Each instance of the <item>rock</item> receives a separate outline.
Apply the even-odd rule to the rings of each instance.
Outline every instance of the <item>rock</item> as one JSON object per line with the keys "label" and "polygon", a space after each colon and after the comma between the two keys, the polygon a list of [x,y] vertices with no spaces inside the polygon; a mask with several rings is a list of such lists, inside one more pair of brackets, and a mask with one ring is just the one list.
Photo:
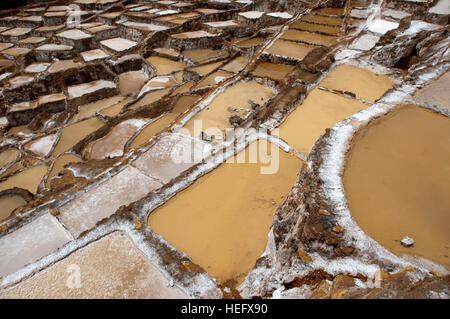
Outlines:
{"label": "rock", "polygon": [[143,225],[141,221],[137,220],[136,222],[135,229],[138,230],[142,229]]}
{"label": "rock", "polygon": [[207,134],[202,131],[200,134],[200,139],[206,141],[211,142],[212,140],[212,136]]}
{"label": "rock", "polygon": [[310,299],[326,299],[330,298],[331,292],[331,285],[327,280],[323,280],[315,291],[311,294]]}
{"label": "rock", "polygon": [[234,127],[240,125],[243,121],[243,120],[240,116],[235,114],[235,115],[230,116],[229,119],[230,124]]}
{"label": "rock", "polygon": [[59,215],[59,210],[56,208],[51,208],[49,212],[50,212],[51,215],[55,216]]}
{"label": "rock", "polygon": [[401,244],[405,247],[410,247],[414,245],[414,240],[411,238],[407,236],[406,235],[403,239],[402,237]]}
{"label": "rock", "polygon": [[312,258],[308,255],[307,254],[302,248],[298,248],[298,257],[306,261],[311,262],[312,260]]}
{"label": "rock", "polygon": [[2,224],[4,225],[0,225],[0,232],[6,233],[8,229],[9,228],[5,225],[7,224]]}

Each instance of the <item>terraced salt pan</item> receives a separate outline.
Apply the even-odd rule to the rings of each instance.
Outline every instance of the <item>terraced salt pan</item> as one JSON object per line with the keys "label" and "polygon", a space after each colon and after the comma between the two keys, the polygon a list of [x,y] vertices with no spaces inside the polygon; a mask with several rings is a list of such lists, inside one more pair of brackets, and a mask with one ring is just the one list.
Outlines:
{"label": "terraced salt pan", "polygon": [[342,26],[343,23],[341,19],[333,17],[324,16],[308,14],[301,18],[301,21],[305,21],[306,22],[320,24],[334,26]]}
{"label": "terraced salt pan", "polygon": [[47,165],[38,165],[30,168],[27,168],[21,172],[14,175],[8,178],[7,180],[0,183],[0,191],[17,187],[25,189],[34,194],[36,194],[39,185],[47,172]]}
{"label": "terraced salt pan", "polygon": [[40,46],[35,50],[42,51],[70,51],[74,48],[71,46],[59,44],[45,44]]}
{"label": "terraced salt pan", "polygon": [[147,121],[138,119],[131,119],[122,122],[118,124],[104,137],[99,139],[92,143],[90,147],[89,158],[92,159],[98,159],[111,158],[123,155],[125,145],[132,136],[141,128],[147,123]]}
{"label": "terraced salt pan", "polygon": [[34,77],[25,75],[21,75],[10,79],[8,83],[8,85],[12,88],[16,88],[26,84],[30,83],[34,81]]}
{"label": "terraced salt pan", "polygon": [[309,52],[315,48],[314,46],[306,45],[280,39],[275,41],[271,47],[264,52],[270,54],[277,56],[285,57],[290,58],[302,60]]}
{"label": "terraced salt pan", "polygon": [[119,81],[118,85],[120,93],[123,95],[130,95],[139,92],[144,85],[148,79],[147,74],[141,70],[136,71],[131,71],[123,73],[119,75]]}
{"label": "terraced salt pan", "polygon": [[380,36],[369,34],[364,34],[358,38],[353,41],[349,48],[353,49],[366,51],[372,49],[378,41],[380,38]]}
{"label": "terraced salt pan", "polygon": [[163,31],[169,29],[169,28],[164,26],[153,24],[141,23],[130,21],[125,21],[127,22],[123,22],[122,25],[128,27],[137,29],[149,32]]}
{"label": "terraced salt pan", "polygon": [[30,33],[32,30],[32,28],[23,28],[17,27],[19,28],[15,28],[2,32],[1,35],[6,36],[14,37],[23,36]]}
{"label": "terraced salt pan", "polygon": [[104,125],[104,123],[96,118],[92,118],[64,127],[61,131],[61,136],[52,154],[57,155],[63,153],[71,148],[80,141],[88,135],[95,131]]}
{"label": "terraced salt pan", "polygon": [[138,158],[132,165],[147,175],[150,175],[157,178],[164,183],[168,183],[172,179],[176,177],[181,173],[197,163],[201,162],[206,155],[210,154],[211,148],[208,144],[197,139],[192,138],[182,134],[172,133],[164,136],[160,139],[147,151]]}
{"label": "terraced salt pan", "polygon": [[171,122],[173,122],[176,118],[174,114],[166,114],[149,124],[143,129],[141,131],[133,140],[130,144],[130,148],[138,148],[150,140],[154,136],[167,128]]}
{"label": "terraced salt pan", "polygon": [[[134,244],[128,236],[121,232],[114,232],[69,255],[68,257],[20,284],[1,294],[1,298],[65,298],[142,298],[146,299],[167,298],[184,298],[188,297],[177,287],[171,287],[168,280],[146,257]],[[81,283],[80,288],[70,288],[67,284],[72,264],[80,267]],[[53,289],[47,289],[50,285]]]}
{"label": "terraced salt pan", "polygon": [[73,123],[81,119],[83,119],[89,117],[93,115],[97,112],[116,104],[117,104],[125,99],[125,97],[123,96],[117,95],[119,96],[115,96],[108,98],[104,99],[91,103],[86,104],[79,106],[78,111],[78,112],[74,117],[71,122]]}
{"label": "terraced salt pan", "polygon": [[175,61],[165,58],[157,56],[153,56],[146,59],[146,60],[155,67],[158,76],[159,75],[166,75],[171,73],[174,72],[182,70],[187,67],[187,64],[183,63],[184,62]]}
{"label": "terraced salt pan", "polygon": [[[360,227],[369,235],[390,251],[398,255],[415,255],[426,258],[449,267],[450,236],[448,230],[450,219],[448,212],[450,201],[448,195],[450,191],[450,172],[448,162],[450,155],[450,118],[413,105],[398,107],[386,115],[376,119],[366,127],[362,128],[353,139],[352,144],[347,156],[343,177],[343,181],[349,210]],[[404,248],[399,241],[406,236],[413,238],[415,242],[412,247]]]}
{"label": "terraced salt pan", "polygon": [[449,15],[450,13],[450,1],[448,0],[440,0],[440,1],[436,3],[436,5],[431,8],[430,8],[429,12],[431,13],[445,15]]}
{"label": "terraced salt pan", "polygon": [[375,33],[382,35],[383,35],[389,31],[395,29],[399,26],[399,23],[386,20],[382,19],[376,19],[369,22],[368,23],[368,30]]}
{"label": "terraced salt pan", "polygon": [[387,91],[393,87],[395,83],[388,76],[381,74],[377,74],[367,69],[347,64],[343,64],[336,67],[328,74],[326,78],[321,81],[319,85],[330,89],[345,92],[353,92],[357,97],[369,102],[374,102],[382,96]]}
{"label": "terraced salt pan", "polygon": [[0,277],[13,273],[28,264],[38,260],[43,257],[55,251],[73,239],[71,235],[63,228],[56,218],[48,214],[39,217],[17,230],[1,238],[0,239]]}
{"label": "terraced salt pan", "polygon": [[55,176],[60,173],[63,169],[65,165],[72,163],[74,163],[81,162],[81,158],[72,154],[62,154],[55,159],[52,167],[46,181],[46,187],[49,187],[51,178]]}
{"label": "terraced salt pan", "polygon": [[137,42],[122,38],[113,38],[106,40],[100,41],[100,44],[118,53],[126,51],[134,47],[138,44]]}
{"label": "terraced salt pan", "polygon": [[227,71],[227,72],[236,73],[241,71],[246,67],[249,62],[248,58],[244,56],[239,56],[235,58],[228,63],[224,65],[221,69]]}
{"label": "terraced salt pan", "polygon": [[[295,181],[297,172],[302,164],[299,159],[280,150],[265,141],[261,141],[268,151],[255,156],[250,163],[250,150],[258,150],[264,148],[253,143],[233,159],[233,163],[224,163],[211,172],[198,179],[186,189],[178,193],[164,204],[151,212],[147,222],[150,228],[179,250],[187,254],[194,263],[198,264],[221,283],[239,284],[264,251],[267,241],[267,237],[277,203],[281,204]],[[261,174],[260,168],[267,166],[270,157],[279,159],[278,171],[273,174]],[[239,163],[237,160],[246,158],[246,163]]]}
{"label": "terraced salt pan", "polygon": [[45,41],[47,39],[44,37],[30,37],[26,38],[21,40],[20,39],[18,43],[24,44],[37,44]]}
{"label": "terraced salt pan", "polygon": [[134,167],[129,166],[105,182],[92,188],[71,201],[60,208],[61,215],[60,220],[76,239],[81,233],[94,227],[96,223],[103,219],[111,216],[120,206],[129,204],[140,199],[153,190],[160,187],[161,183],[152,178],[147,176]]}
{"label": "terraced salt pan", "polygon": [[271,12],[266,14],[266,15],[272,17],[284,19],[291,19],[293,16],[287,12]]}
{"label": "terraced salt pan", "polygon": [[203,23],[206,25],[213,28],[229,28],[238,27],[242,25],[233,20],[227,20],[225,21],[219,21],[209,22]]}
{"label": "terraced salt pan", "polygon": [[362,9],[354,9],[356,8],[352,9],[350,15],[355,18],[366,19],[369,15],[371,12],[370,10]]}
{"label": "terraced salt pan", "polygon": [[207,63],[214,60],[222,58],[226,58],[229,54],[227,52],[222,50],[204,49],[198,49],[194,50],[185,50],[182,52],[183,56],[187,57],[189,60],[197,64],[202,64]]}
{"label": "terraced salt pan", "polygon": [[441,27],[440,25],[429,23],[419,20],[412,20],[409,28],[402,32],[401,35],[413,35],[420,32],[424,30],[429,31],[440,29]]}
{"label": "terraced salt pan", "polygon": [[52,134],[37,139],[30,142],[24,145],[24,149],[42,157],[45,157],[49,155],[51,151],[53,146],[57,140],[58,136],[57,134]]}
{"label": "terraced salt pan", "polygon": [[215,86],[220,83],[233,76],[233,73],[221,70],[219,70],[215,72],[202,79],[196,86],[197,89],[203,88],[211,86]]}
{"label": "terraced salt pan", "polygon": [[69,99],[72,99],[80,97],[86,94],[92,93],[96,91],[98,91],[105,88],[116,88],[116,84],[115,83],[111,81],[102,80],[92,81],[94,82],[85,83],[68,87]]}
{"label": "terraced salt pan", "polygon": [[318,89],[313,89],[308,95],[301,105],[298,106],[279,127],[279,131],[280,137],[286,141],[295,149],[307,155],[316,141],[324,133],[326,129],[332,127],[337,123],[358,112],[370,106],[361,102],[332,93]]}
{"label": "terraced salt pan", "polygon": [[166,96],[170,94],[172,87],[168,87],[164,89],[154,90],[153,90],[143,96],[143,98],[138,101],[131,106],[130,105],[130,109],[136,109],[143,106],[151,104]]}
{"label": "terraced salt pan", "polygon": [[[214,129],[224,130],[231,127],[228,118],[232,115],[228,110],[230,107],[247,109],[251,109],[249,102],[250,99],[255,103],[262,104],[274,95],[273,89],[253,81],[248,82],[240,82],[225,89],[225,91],[215,97],[208,107],[199,112],[191,119],[187,123],[185,127],[189,132],[191,136],[198,138],[201,131],[198,130],[196,124],[201,123],[201,130]],[[212,133],[205,132],[210,135]],[[195,122],[199,120],[202,122]]]}
{"label": "terraced salt pan", "polygon": [[241,48],[251,48],[259,45],[265,41],[266,41],[266,39],[257,37],[257,38],[246,39],[242,41],[239,41],[235,42],[235,45]]}
{"label": "terraced salt pan", "polygon": [[7,49],[14,46],[14,44],[10,43],[0,43],[0,51]]}
{"label": "terraced salt pan", "polygon": [[2,50],[2,54],[8,57],[16,57],[27,54],[27,53],[31,52],[31,49],[25,48],[12,47],[3,51]]}
{"label": "terraced salt pan", "polygon": [[153,78],[144,85],[139,93],[138,97],[139,97],[151,91],[156,90],[162,89],[173,86],[177,84],[173,76],[158,76]]}
{"label": "terraced salt pan", "polygon": [[0,197],[0,222],[4,220],[9,217],[14,210],[19,207],[23,206],[27,203],[26,202],[23,197],[22,197],[18,195],[8,195],[10,196],[6,196]]}
{"label": "terraced salt pan", "polygon": [[450,92],[449,88],[450,78],[450,72],[446,72],[446,73],[423,88],[419,90],[414,94],[413,99],[418,103],[426,105],[427,104],[438,106],[442,109],[450,110]]}
{"label": "terraced salt pan", "polygon": [[14,148],[10,149],[7,149],[0,153],[0,169],[1,169],[13,162],[20,154],[19,150],[18,150]]}
{"label": "terraced salt pan", "polygon": [[256,20],[260,18],[264,15],[264,12],[262,11],[249,11],[245,12],[242,12],[238,14],[238,15],[243,17],[247,19],[254,20]]}
{"label": "terraced salt pan", "polygon": [[38,73],[46,71],[51,64],[52,63],[33,63],[26,67],[24,71],[28,73]]}
{"label": "terraced salt pan", "polygon": [[220,62],[216,62],[203,65],[197,67],[193,67],[189,69],[189,70],[198,74],[201,76],[204,76],[210,73],[215,70],[224,63],[222,62],[224,61],[218,61]]}
{"label": "terraced salt pan", "polygon": [[88,62],[101,59],[108,58],[109,56],[109,54],[105,53],[103,50],[99,49],[95,49],[93,50],[82,52],[80,54],[85,62]]}
{"label": "terraced salt pan", "polygon": [[411,15],[411,13],[406,12],[398,10],[388,9],[386,9],[382,11],[382,15],[386,17],[390,17],[397,20],[403,19],[403,18]]}
{"label": "terraced salt pan", "polygon": [[340,32],[340,28],[338,27],[325,25],[315,24],[299,21],[290,25],[291,30],[292,29],[296,29],[304,31],[314,32],[318,32],[327,34],[332,35],[336,35]]}
{"label": "terraced salt pan", "polygon": [[174,58],[178,58],[180,54],[180,52],[176,50],[170,48],[166,48],[160,47],[162,48],[154,48],[153,51],[165,56],[173,57]]}
{"label": "terraced salt pan", "polygon": [[51,63],[53,64],[48,68],[48,72],[51,73],[55,73],[59,72],[64,71],[75,68],[78,68],[82,66],[82,63],[78,62],[76,62],[72,59],[68,59],[70,60],[62,60]]}
{"label": "terraced salt pan", "polygon": [[252,72],[255,76],[260,77],[267,77],[274,80],[280,80],[284,78],[294,67],[290,65],[276,64],[269,62],[263,62],[259,64],[258,64],[254,71]]}
{"label": "terraced salt pan", "polygon": [[310,44],[315,45],[330,46],[336,44],[336,37],[325,35],[313,33],[291,29],[289,29],[281,36],[281,40],[282,39]]}
{"label": "terraced salt pan", "polygon": [[72,40],[80,40],[85,39],[92,38],[92,35],[89,34],[77,29],[70,29],[57,34],[56,35],[56,36]]}
{"label": "terraced salt pan", "polygon": [[218,35],[201,30],[198,31],[194,31],[181,33],[171,35],[172,38],[177,39],[194,39],[208,37],[215,37]]}

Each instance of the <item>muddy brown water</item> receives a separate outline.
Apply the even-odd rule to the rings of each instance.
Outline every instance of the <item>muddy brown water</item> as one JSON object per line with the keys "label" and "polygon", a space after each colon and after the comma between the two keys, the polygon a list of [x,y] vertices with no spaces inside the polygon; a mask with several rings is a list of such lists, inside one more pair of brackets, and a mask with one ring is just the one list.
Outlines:
{"label": "muddy brown water", "polygon": [[248,48],[257,46],[264,42],[266,40],[265,38],[255,37],[256,38],[248,39],[236,42],[236,44],[235,45],[241,48]]}
{"label": "muddy brown water", "polygon": [[185,50],[182,54],[190,60],[195,63],[200,64],[206,63],[220,58],[224,58],[228,56],[228,54],[226,51],[209,49],[198,49],[196,50]]}
{"label": "muddy brown water", "polygon": [[280,137],[287,141],[294,149],[303,153],[308,154],[316,141],[324,133],[326,129],[332,127],[337,123],[358,112],[369,107],[368,105],[356,100],[333,93],[321,90],[316,88],[312,90],[302,104],[298,105],[296,108],[279,127],[279,131]]}
{"label": "muddy brown water", "polygon": [[137,71],[132,71],[120,74],[119,77],[119,90],[122,95],[128,95],[138,93],[144,85],[148,79],[148,76],[141,70]]}
{"label": "muddy brown water", "polygon": [[157,56],[153,56],[146,59],[146,60],[155,67],[157,75],[167,75],[173,72],[182,70],[188,66],[184,63]]}
{"label": "muddy brown water", "polygon": [[[256,142],[233,158],[234,163],[224,163],[211,172],[198,179],[190,186],[173,197],[149,215],[148,224],[151,229],[168,241],[179,250],[184,252],[197,264],[222,283],[232,279],[237,284],[241,283],[265,249],[268,234],[276,207],[282,203],[296,179],[296,174],[302,164],[301,160],[274,147],[272,160],[276,151],[279,156],[279,170],[274,174],[261,174],[260,169],[268,159],[263,156],[253,163],[237,163],[237,156],[245,156],[249,160],[249,150],[254,147],[258,148]],[[261,141],[266,147],[270,151],[270,143]]]}
{"label": "muddy brown water", "polygon": [[151,91],[144,96],[138,101],[131,106],[130,105],[130,109],[136,109],[142,106],[147,105],[148,105],[157,101],[163,97],[169,94],[172,89],[172,87],[168,87],[168,88],[157,90]]}
{"label": "muddy brown water", "polygon": [[9,149],[0,153],[0,169],[6,166],[16,159],[19,156],[20,152],[16,149]]}
{"label": "muddy brown water", "polygon": [[[343,178],[344,187],[350,212],[360,227],[375,240],[392,252],[398,255],[406,254],[424,257],[449,268],[450,262],[450,235],[449,231],[450,219],[450,119],[426,109],[411,105],[399,107],[385,116],[375,120],[356,134],[348,153]],[[415,239],[414,247],[404,248],[399,242],[405,235]]]}
{"label": "muddy brown water", "polygon": [[125,97],[118,95],[119,96],[114,96],[110,98],[103,99],[95,102],[86,104],[79,106],[79,112],[75,115],[71,121],[73,123],[77,122],[79,120],[89,117],[93,115],[97,112],[110,107],[111,106],[116,104],[124,100],[126,98]]}
{"label": "muddy brown water", "polygon": [[161,117],[153,122],[149,124],[141,130],[139,134],[134,138],[130,144],[130,148],[137,148],[141,146],[150,140],[154,136],[164,130],[168,127],[170,123],[174,121],[177,115],[171,114],[166,114]]}
{"label": "muddy brown water", "polygon": [[331,35],[336,35],[339,33],[340,29],[341,28],[324,25],[314,24],[300,21],[294,23],[289,27],[292,29],[297,29],[305,31],[315,32],[319,32]]}
{"label": "muddy brown water", "polygon": [[321,81],[319,85],[327,88],[344,92],[346,91],[354,93],[357,97],[372,103],[379,99],[383,94],[394,86],[394,81],[387,76],[382,74],[378,74],[368,69],[362,68],[348,64],[343,64],[336,67],[329,73],[325,79]]}
{"label": "muddy brown water", "polygon": [[62,154],[55,159],[52,167],[49,174],[48,175],[46,183],[46,186],[49,187],[51,178],[55,176],[61,172],[64,168],[64,166],[70,163],[75,163],[83,161],[79,157],[72,154]]}
{"label": "muddy brown water", "polygon": [[17,208],[22,206],[26,204],[26,202],[23,197],[22,197],[18,195],[12,195],[8,196],[5,196],[0,198],[0,222],[4,220],[9,217],[12,212]]}
{"label": "muddy brown water", "polygon": [[289,40],[292,41],[301,42],[314,45],[329,46],[333,46],[336,42],[336,37],[332,36],[319,34],[317,33],[313,33],[305,31],[301,31],[293,29],[289,29],[282,35],[281,39]]}
{"label": "muddy brown water", "polygon": [[278,56],[288,57],[296,59],[302,59],[312,50],[317,47],[311,45],[301,44],[290,41],[279,39],[273,43],[273,44],[266,52],[273,55]]}
{"label": "muddy brown water", "polygon": [[196,67],[190,68],[190,70],[197,73],[201,76],[204,76],[210,73],[216,69],[221,65],[224,63],[222,62],[218,61],[220,62],[216,62],[203,65]]}
{"label": "muddy brown water", "polygon": [[333,17],[315,15],[307,14],[301,18],[301,21],[303,21],[311,23],[327,25],[336,26],[342,26],[342,19]]}
{"label": "muddy brown water", "polygon": [[90,119],[84,120],[74,124],[64,127],[61,132],[61,136],[52,154],[57,155],[67,151],[84,138],[98,129],[104,125],[102,121],[96,118],[92,118]]}
{"label": "muddy brown water", "polygon": [[195,87],[195,89],[197,89],[216,86],[217,85],[227,79],[233,76],[233,73],[221,70],[212,73],[206,77],[201,80]]}
{"label": "muddy brown water", "polygon": [[267,77],[274,80],[280,80],[284,78],[294,67],[289,65],[277,64],[269,62],[263,62],[259,64],[258,64],[254,71],[252,72],[255,76],[260,77]]}
{"label": "muddy brown water", "polygon": [[47,172],[47,165],[38,165],[33,167],[27,168],[21,172],[14,175],[8,178],[7,180],[0,183],[0,191],[1,191],[17,187],[25,189],[34,194],[36,194],[39,185]]}
{"label": "muddy brown water", "polygon": [[248,101],[251,100],[255,103],[262,104],[274,95],[273,89],[253,81],[246,82],[239,82],[236,84],[225,89],[225,91],[215,97],[213,101],[205,108],[188,121],[185,126],[193,137],[194,132],[195,122],[201,120],[202,130],[205,130],[209,128],[216,128],[220,130],[224,130],[231,127],[228,119],[232,114],[227,110],[231,107],[239,110],[242,108],[251,110],[251,107]]}

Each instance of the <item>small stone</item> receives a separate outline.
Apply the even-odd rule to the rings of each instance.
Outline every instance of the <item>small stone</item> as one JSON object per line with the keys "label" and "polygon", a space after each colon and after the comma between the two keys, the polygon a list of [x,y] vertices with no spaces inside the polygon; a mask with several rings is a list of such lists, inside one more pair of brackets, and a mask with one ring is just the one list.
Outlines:
{"label": "small stone", "polygon": [[271,203],[272,205],[276,205],[276,202],[272,201]]}
{"label": "small stone", "polygon": [[212,136],[209,135],[202,131],[200,134],[200,139],[206,141],[211,142],[212,140]]}
{"label": "small stone", "polygon": [[141,221],[137,220],[136,222],[135,229],[138,230],[142,229],[143,225]]}
{"label": "small stone", "polygon": [[7,228],[6,224],[2,224],[4,225],[0,225],[0,232],[4,232],[3,233],[7,232],[8,226]]}
{"label": "small stone", "polygon": [[401,244],[405,247],[410,247],[414,245],[414,240],[411,238],[407,236],[406,235],[403,239],[402,237]]}
{"label": "small stone", "polygon": [[341,233],[342,231],[342,227],[338,225],[337,225],[333,227],[332,230],[337,233]]}
{"label": "small stone", "polygon": [[331,214],[329,212],[323,209],[320,209],[319,212],[319,214],[328,216]]}
{"label": "small stone", "polygon": [[312,258],[308,255],[306,253],[302,248],[298,248],[298,257],[304,260],[311,262],[312,260]]}
{"label": "small stone", "polygon": [[50,212],[50,214],[54,216],[58,216],[60,213],[58,209],[56,208],[51,208],[49,212]]}

